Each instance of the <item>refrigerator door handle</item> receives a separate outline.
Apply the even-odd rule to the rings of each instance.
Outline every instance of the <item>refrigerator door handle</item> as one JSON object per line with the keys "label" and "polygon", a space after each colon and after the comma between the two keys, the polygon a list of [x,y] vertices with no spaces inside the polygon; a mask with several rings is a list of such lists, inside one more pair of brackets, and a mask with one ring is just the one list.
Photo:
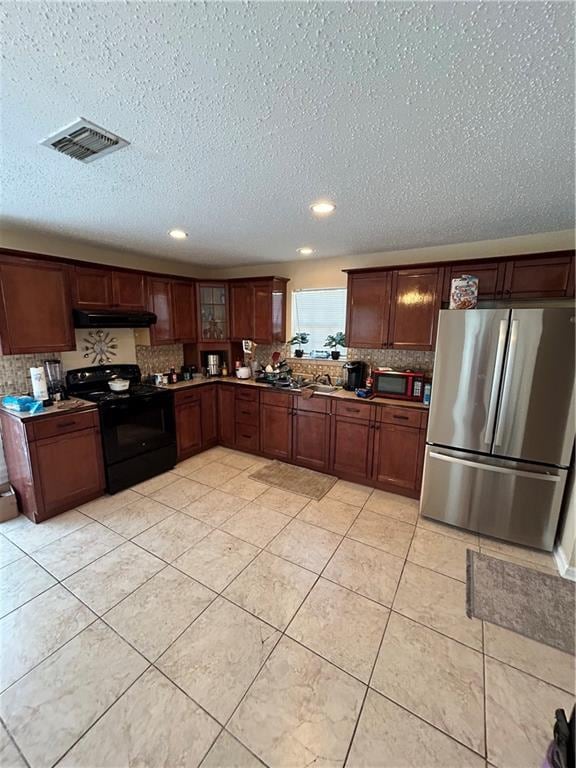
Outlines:
{"label": "refrigerator door handle", "polygon": [[512,383],[514,365],[516,354],[518,338],[518,331],[519,321],[516,319],[511,322],[510,340],[505,370],[500,409],[498,415],[494,443],[495,446],[499,446],[502,441],[502,434],[506,417],[505,415],[508,408]]}
{"label": "refrigerator door handle", "polygon": [[550,481],[551,482],[560,482],[561,476],[551,474],[530,472],[473,461],[459,458],[435,452],[429,452],[430,458],[441,460],[446,462],[466,466],[480,470],[492,471],[497,473]]}
{"label": "refrigerator door handle", "polygon": [[499,333],[490,396],[487,415],[485,443],[490,445],[494,437],[496,414],[499,393],[502,376],[502,369],[505,350],[508,327],[508,322],[505,320],[501,320],[499,326]]}

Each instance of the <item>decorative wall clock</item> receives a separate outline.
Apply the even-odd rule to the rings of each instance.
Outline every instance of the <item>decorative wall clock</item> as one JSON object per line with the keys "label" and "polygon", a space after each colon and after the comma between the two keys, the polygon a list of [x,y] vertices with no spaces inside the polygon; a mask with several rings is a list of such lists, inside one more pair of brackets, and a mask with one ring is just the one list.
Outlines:
{"label": "decorative wall clock", "polygon": [[109,332],[99,329],[97,330],[88,332],[88,337],[83,339],[84,347],[84,358],[88,359],[92,358],[91,363],[102,365],[111,362],[113,357],[117,355],[115,351],[118,347],[117,338],[111,336]]}

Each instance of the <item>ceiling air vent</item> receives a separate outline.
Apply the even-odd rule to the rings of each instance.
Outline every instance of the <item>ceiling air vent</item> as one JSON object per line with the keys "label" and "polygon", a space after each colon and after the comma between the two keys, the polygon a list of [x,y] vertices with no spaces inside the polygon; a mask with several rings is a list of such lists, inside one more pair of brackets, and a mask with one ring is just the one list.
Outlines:
{"label": "ceiling air vent", "polygon": [[129,145],[129,142],[114,134],[82,118],[80,118],[69,125],[39,143],[84,163],[91,162],[110,153]]}

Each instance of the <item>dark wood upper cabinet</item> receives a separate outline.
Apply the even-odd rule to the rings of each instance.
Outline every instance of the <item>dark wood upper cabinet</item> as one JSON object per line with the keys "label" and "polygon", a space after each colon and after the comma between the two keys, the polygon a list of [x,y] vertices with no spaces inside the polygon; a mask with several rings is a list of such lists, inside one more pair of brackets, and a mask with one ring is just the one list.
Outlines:
{"label": "dark wood upper cabinet", "polygon": [[478,277],[478,298],[481,300],[490,300],[495,299],[502,295],[504,280],[505,266],[505,262],[482,261],[477,262],[464,262],[457,264],[448,265],[445,269],[442,301],[448,303],[450,299],[451,281],[463,275],[472,275]]}
{"label": "dark wood upper cabinet", "polygon": [[438,314],[440,308],[443,272],[442,268],[431,268],[395,270],[392,274],[391,306],[388,337],[388,347],[396,349],[433,350],[435,343],[435,337]]}
{"label": "dark wood upper cabinet", "polygon": [[72,289],[74,306],[81,309],[107,309],[111,307],[112,303],[112,280],[111,273],[107,270],[100,268],[77,266],[72,269]]}
{"label": "dark wood upper cabinet", "polygon": [[377,349],[386,346],[388,338],[388,330],[390,306],[391,272],[374,273],[364,274],[349,274],[348,281],[346,334],[346,342],[348,347]]}
{"label": "dark wood upper cabinet", "polygon": [[147,303],[146,298],[146,279],[143,273],[113,270],[111,274],[112,286],[112,300],[113,308],[117,308],[131,310],[141,310],[145,309]]}
{"label": "dark wood upper cabinet", "polygon": [[75,337],[72,322],[72,309],[69,276],[69,268],[63,264],[5,257],[0,262],[1,299],[0,304],[0,338],[2,354],[22,354],[40,352],[66,351],[75,349]]}
{"label": "dark wood upper cabinet", "polygon": [[243,339],[252,339],[254,328],[254,302],[255,300],[253,283],[247,282],[230,283],[230,336],[232,340],[239,341]]}
{"label": "dark wood upper cabinet", "polygon": [[173,327],[174,339],[179,342],[191,343],[197,341],[196,308],[196,296],[195,283],[192,281],[178,281],[174,280],[172,283],[172,301]]}
{"label": "dark wood upper cabinet", "polygon": [[231,280],[229,288],[230,292],[230,340],[239,341],[246,338],[255,342],[268,344],[276,342],[284,342],[286,338],[286,289],[287,279],[274,277],[264,277],[247,280]]}
{"label": "dark wood upper cabinet", "polygon": [[504,279],[504,296],[517,299],[569,297],[574,295],[574,252],[560,252],[557,254],[543,257],[529,257],[515,258],[506,262],[506,269]]}
{"label": "dark wood upper cabinet", "polygon": [[174,343],[174,331],[172,307],[172,281],[168,278],[149,278],[148,283],[148,306],[150,311],[155,313],[157,317],[157,322],[150,327],[150,340],[153,345],[169,344]]}

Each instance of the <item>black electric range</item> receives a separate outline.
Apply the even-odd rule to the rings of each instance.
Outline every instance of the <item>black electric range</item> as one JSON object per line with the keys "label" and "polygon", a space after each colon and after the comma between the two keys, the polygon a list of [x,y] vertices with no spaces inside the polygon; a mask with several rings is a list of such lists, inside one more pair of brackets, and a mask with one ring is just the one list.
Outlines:
{"label": "black electric range", "polygon": [[[177,458],[176,437],[172,392],[141,384],[141,372],[137,365],[119,365],[95,366],[68,371],[66,378],[68,393],[98,404],[107,487],[108,493],[114,493],[175,467]],[[112,392],[107,383],[113,378],[129,379],[130,383],[129,390],[122,392]]]}

